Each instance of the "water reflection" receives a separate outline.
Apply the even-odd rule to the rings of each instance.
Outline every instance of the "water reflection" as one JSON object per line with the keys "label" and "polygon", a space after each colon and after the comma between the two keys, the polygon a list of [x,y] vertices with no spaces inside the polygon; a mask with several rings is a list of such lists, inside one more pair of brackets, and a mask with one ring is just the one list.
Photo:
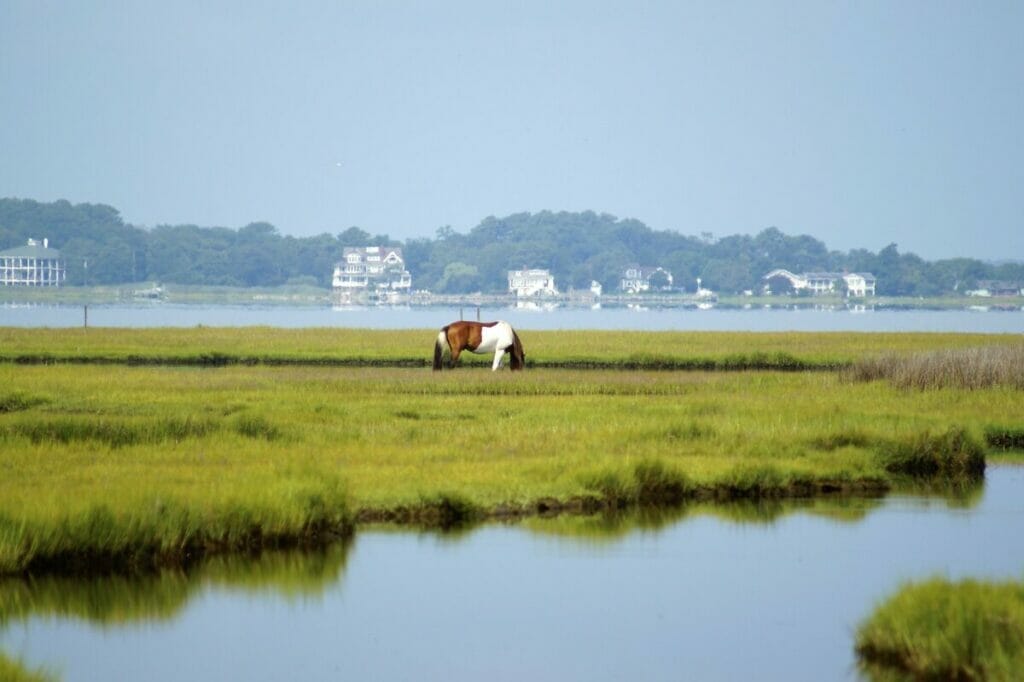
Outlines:
{"label": "water reflection", "polygon": [[612,542],[638,532],[650,533],[660,531],[681,522],[707,517],[736,525],[771,525],[787,515],[802,513],[852,523],[860,521],[869,513],[883,504],[883,499],[837,497],[828,498],[787,500],[774,499],[742,500],[725,503],[698,502],[685,504],[677,507],[641,507],[589,516],[565,515],[550,517],[531,517],[521,523],[535,533],[596,542]]}
{"label": "water reflection", "polygon": [[[214,556],[187,570],[173,569],[140,574],[81,577],[52,576],[0,579],[0,625],[34,616],[76,619],[103,625],[118,625],[131,622],[171,620],[180,613],[190,599],[208,589],[222,589],[255,595],[272,594],[287,599],[316,599],[342,580],[353,539],[316,550],[267,551],[254,555]],[[617,542],[636,533],[657,533],[681,523],[707,517],[733,525],[769,526],[788,516],[801,514],[853,525],[887,503],[885,498],[834,496],[801,499],[763,499],[722,502],[691,502],[669,507],[637,507],[589,515],[569,514],[528,517],[514,524],[536,534],[599,544]],[[899,494],[905,503],[923,508],[938,504],[949,508],[968,509],[980,503],[984,490],[983,481],[907,481],[901,486]],[[407,526],[373,525],[373,532],[431,538],[438,546],[453,545],[466,541],[487,524],[412,531]]]}
{"label": "water reflection", "polygon": [[673,509],[636,509],[627,513],[526,519],[445,533],[382,526],[361,529],[352,542],[315,553],[290,552],[212,559],[190,571],[85,580],[38,578],[0,582],[0,650],[31,668],[55,667],[68,682],[78,679],[524,679],[851,679],[857,676],[851,634],[877,601],[890,595],[904,580],[933,575],[1018,578],[1024,568],[1024,546],[1017,540],[1024,531],[1024,468],[990,467],[985,485],[954,483],[938,487],[913,485],[880,499],[839,497],[689,504]]}
{"label": "water reflection", "polygon": [[31,617],[51,617],[80,620],[105,626],[114,626],[143,621],[168,621],[179,615],[191,598],[210,588],[244,592],[252,595],[273,594],[288,600],[317,598],[342,579],[351,541],[344,541],[316,551],[268,551],[255,556],[219,556],[210,558],[192,570],[166,570],[138,575],[117,575],[83,578],[60,576],[47,576],[0,580],[0,626]]}

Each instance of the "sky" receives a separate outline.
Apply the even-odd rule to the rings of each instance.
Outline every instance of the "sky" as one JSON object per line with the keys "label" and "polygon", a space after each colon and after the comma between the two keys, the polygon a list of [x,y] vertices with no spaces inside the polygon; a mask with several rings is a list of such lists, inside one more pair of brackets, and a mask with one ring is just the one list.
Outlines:
{"label": "sky", "polygon": [[465,233],[486,217],[522,212],[592,210],[691,235],[755,234],[768,226],[821,239],[832,249],[881,249],[891,243],[926,258],[1024,259],[1024,3],[1017,1],[667,1],[367,2],[153,1],[0,0],[0,197],[109,204],[134,225],[189,224],[237,228],[258,220],[273,223],[283,235],[336,234],[351,226],[397,238],[433,237],[442,225]]}

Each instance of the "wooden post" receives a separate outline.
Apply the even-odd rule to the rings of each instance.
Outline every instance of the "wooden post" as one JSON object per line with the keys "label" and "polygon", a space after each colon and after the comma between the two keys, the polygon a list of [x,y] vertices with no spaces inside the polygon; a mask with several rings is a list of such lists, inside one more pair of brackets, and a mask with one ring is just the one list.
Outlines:
{"label": "wooden post", "polygon": [[477,306],[476,311],[476,318],[479,323],[481,321],[480,306]]}
{"label": "wooden post", "polygon": [[86,328],[88,327],[88,304],[84,305],[84,312],[83,327]]}
{"label": "wooden post", "polygon": [[460,321],[464,320],[463,311],[463,309],[460,305]]}

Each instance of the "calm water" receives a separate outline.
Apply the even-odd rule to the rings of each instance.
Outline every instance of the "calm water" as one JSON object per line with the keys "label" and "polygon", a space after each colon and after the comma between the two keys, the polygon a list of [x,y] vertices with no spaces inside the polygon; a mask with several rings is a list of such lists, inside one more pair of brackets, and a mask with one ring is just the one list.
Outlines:
{"label": "calm water", "polygon": [[693,507],[666,519],[532,519],[514,526],[490,525],[454,536],[389,530],[360,531],[350,545],[315,554],[269,554],[258,560],[220,559],[191,574],[170,573],[137,581],[104,579],[86,583],[55,580],[0,583],[0,598],[17,593],[19,608],[0,628],[0,649],[32,666],[46,665],[67,680],[326,680],[349,679],[422,680],[461,679],[536,680],[855,680],[852,640],[856,624],[905,580],[930,576],[1020,578],[1024,573],[1024,468],[990,467],[984,486],[958,500],[897,496],[879,500],[818,501],[801,505]]}
{"label": "calm water", "polygon": [[[550,310],[506,307],[482,307],[481,319],[504,319],[521,329],[624,329],[647,330],[772,331],[891,331],[1024,333],[1024,311],[968,310],[935,311],[882,309],[861,311],[800,309],[726,309],[660,308],[640,309],[620,307],[587,308],[563,307]],[[90,327],[233,326],[400,328],[437,328],[457,318],[476,319],[477,311],[474,306],[425,307],[358,307],[208,306],[161,304],[137,305],[92,305],[87,309]],[[82,306],[33,306],[0,304],[0,326],[37,327],[78,327],[85,321]]]}

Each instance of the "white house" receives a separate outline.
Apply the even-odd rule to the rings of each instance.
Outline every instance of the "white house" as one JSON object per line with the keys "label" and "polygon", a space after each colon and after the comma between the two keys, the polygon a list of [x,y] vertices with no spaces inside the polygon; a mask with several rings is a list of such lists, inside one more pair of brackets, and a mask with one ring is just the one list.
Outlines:
{"label": "white house", "polygon": [[842,276],[846,284],[848,296],[856,297],[875,296],[876,278],[870,273],[847,273]]}
{"label": "white house", "polygon": [[787,280],[792,289],[797,292],[806,291],[814,295],[822,295],[834,293],[840,280],[844,282],[846,286],[847,296],[860,297],[875,295],[876,278],[871,273],[851,273],[809,272],[796,274],[784,269],[775,269],[764,276],[766,293],[772,294],[771,284],[772,280]]}
{"label": "white house", "polygon": [[336,263],[333,274],[333,288],[351,291],[370,288],[409,291],[411,287],[411,274],[406,270],[401,248],[395,247],[365,246],[367,247],[344,247],[342,261]]}
{"label": "white house", "polygon": [[66,269],[64,260],[59,250],[50,248],[47,239],[43,239],[42,244],[33,239],[29,239],[26,246],[11,249],[0,252],[0,286],[59,286],[66,281]]}
{"label": "white house", "polygon": [[510,293],[515,293],[517,297],[528,297],[542,295],[558,295],[555,285],[555,281],[549,270],[543,269],[524,269],[522,270],[508,271],[508,285]]}
{"label": "white house", "polygon": [[639,293],[651,290],[651,278],[660,272],[667,284],[657,288],[661,290],[671,290],[673,282],[673,277],[671,273],[663,268],[656,266],[648,266],[630,265],[625,268],[621,274],[619,287],[621,291],[628,293]]}

